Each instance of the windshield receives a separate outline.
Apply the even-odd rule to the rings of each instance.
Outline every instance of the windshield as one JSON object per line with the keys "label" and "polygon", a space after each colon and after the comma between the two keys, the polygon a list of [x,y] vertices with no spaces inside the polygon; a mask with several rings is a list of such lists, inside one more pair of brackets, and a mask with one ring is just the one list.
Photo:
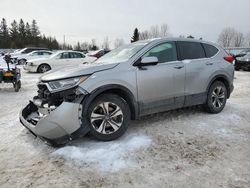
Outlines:
{"label": "windshield", "polygon": [[148,42],[143,41],[139,41],[141,42],[138,42],[126,45],[113,50],[100,58],[94,62],[93,63],[109,64],[110,63],[123,62],[127,61],[134,55],[141,50],[144,46],[148,44]]}

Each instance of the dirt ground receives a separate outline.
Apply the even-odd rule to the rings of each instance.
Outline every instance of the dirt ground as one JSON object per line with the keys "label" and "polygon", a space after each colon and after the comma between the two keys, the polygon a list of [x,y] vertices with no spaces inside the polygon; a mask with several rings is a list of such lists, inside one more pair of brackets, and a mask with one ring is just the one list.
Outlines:
{"label": "dirt ground", "polygon": [[139,120],[131,122],[129,129],[123,137],[115,141],[109,142],[99,142],[89,137],[75,141],[62,148],[51,148],[38,139],[36,139],[19,123],[18,114],[20,110],[36,93],[36,84],[39,74],[33,74],[23,73],[22,88],[19,93],[15,93],[10,85],[0,85],[0,187],[90,187],[173,187],[204,188],[209,187],[250,188],[250,72],[236,72],[235,89],[223,112],[219,114],[213,115],[203,112],[201,108],[195,107],[151,115]]}

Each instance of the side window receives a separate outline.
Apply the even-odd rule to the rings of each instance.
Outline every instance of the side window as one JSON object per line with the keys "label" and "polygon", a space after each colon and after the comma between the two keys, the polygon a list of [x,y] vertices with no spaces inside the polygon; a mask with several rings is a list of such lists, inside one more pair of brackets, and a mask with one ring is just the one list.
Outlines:
{"label": "side window", "polygon": [[33,54],[32,52],[32,56],[36,56],[40,54],[38,52],[34,52]]}
{"label": "side window", "polygon": [[83,58],[84,57],[83,54],[79,53],[71,53],[71,58]]}
{"label": "side window", "polygon": [[51,55],[53,53],[47,52],[43,52],[43,55]]}
{"label": "side window", "polygon": [[202,44],[205,50],[207,58],[208,57],[212,57],[217,54],[219,50],[215,47],[211,45],[203,43],[204,44]]}
{"label": "side window", "polygon": [[68,52],[64,52],[63,54],[62,52],[60,59],[69,59],[70,57],[70,53]]}
{"label": "side window", "polygon": [[38,55],[43,55],[43,52],[38,52]]}
{"label": "side window", "polygon": [[163,63],[172,61],[176,61],[177,60],[177,56],[176,47],[174,42],[167,42],[156,46],[149,50],[143,57],[157,57],[159,61],[159,63]]}
{"label": "side window", "polygon": [[194,42],[188,42],[184,41],[182,42],[178,42],[179,49],[181,57],[182,60],[189,59],[195,59],[206,58],[205,52],[201,44],[202,43]]}

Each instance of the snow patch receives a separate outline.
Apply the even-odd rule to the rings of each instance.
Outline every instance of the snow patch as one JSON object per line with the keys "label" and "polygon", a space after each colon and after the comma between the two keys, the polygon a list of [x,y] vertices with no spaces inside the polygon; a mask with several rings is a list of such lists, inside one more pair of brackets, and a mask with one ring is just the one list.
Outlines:
{"label": "snow patch", "polygon": [[52,154],[57,155],[64,157],[65,159],[72,160],[78,164],[85,163],[92,163],[96,165],[103,171],[110,171],[114,172],[127,167],[135,165],[131,157],[130,153],[139,149],[144,148],[149,146],[152,140],[148,136],[144,135],[133,134],[124,137],[121,139],[109,142],[99,142],[89,141],[84,143],[80,146],[68,146],[61,148],[57,150]]}

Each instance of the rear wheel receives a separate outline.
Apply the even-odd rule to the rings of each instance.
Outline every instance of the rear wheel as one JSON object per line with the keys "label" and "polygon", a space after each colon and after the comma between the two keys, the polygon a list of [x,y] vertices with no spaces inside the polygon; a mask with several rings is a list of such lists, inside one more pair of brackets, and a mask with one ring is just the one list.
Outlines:
{"label": "rear wheel", "polygon": [[207,101],[205,105],[205,108],[207,112],[212,113],[217,113],[221,112],[224,108],[226,103],[227,97],[227,90],[224,83],[220,81],[215,81],[210,87],[208,92]]}
{"label": "rear wheel", "polygon": [[37,72],[42,73],[44,73],[52,69],[51,68],[50,66],[46,64],[43,64],[39,66]]}
{"label": "rear wheel", "polygon": [[18,92],[20,90],[21,86],[21,81],[20,80],[16,82],[14,82],[14,88],[15,92]]}
{"label": "rear wheel", "polygon": [[130,121],[130,110],[128,105],[126,101],[117,95],[111,94],[104,94],[99,97],[93,101],[88,110],[87,120],[89,125],[91,135],[93,135],[96,139],[104,141],[108,141],[113,140],[123,135],[127,129],[129,121]]}

